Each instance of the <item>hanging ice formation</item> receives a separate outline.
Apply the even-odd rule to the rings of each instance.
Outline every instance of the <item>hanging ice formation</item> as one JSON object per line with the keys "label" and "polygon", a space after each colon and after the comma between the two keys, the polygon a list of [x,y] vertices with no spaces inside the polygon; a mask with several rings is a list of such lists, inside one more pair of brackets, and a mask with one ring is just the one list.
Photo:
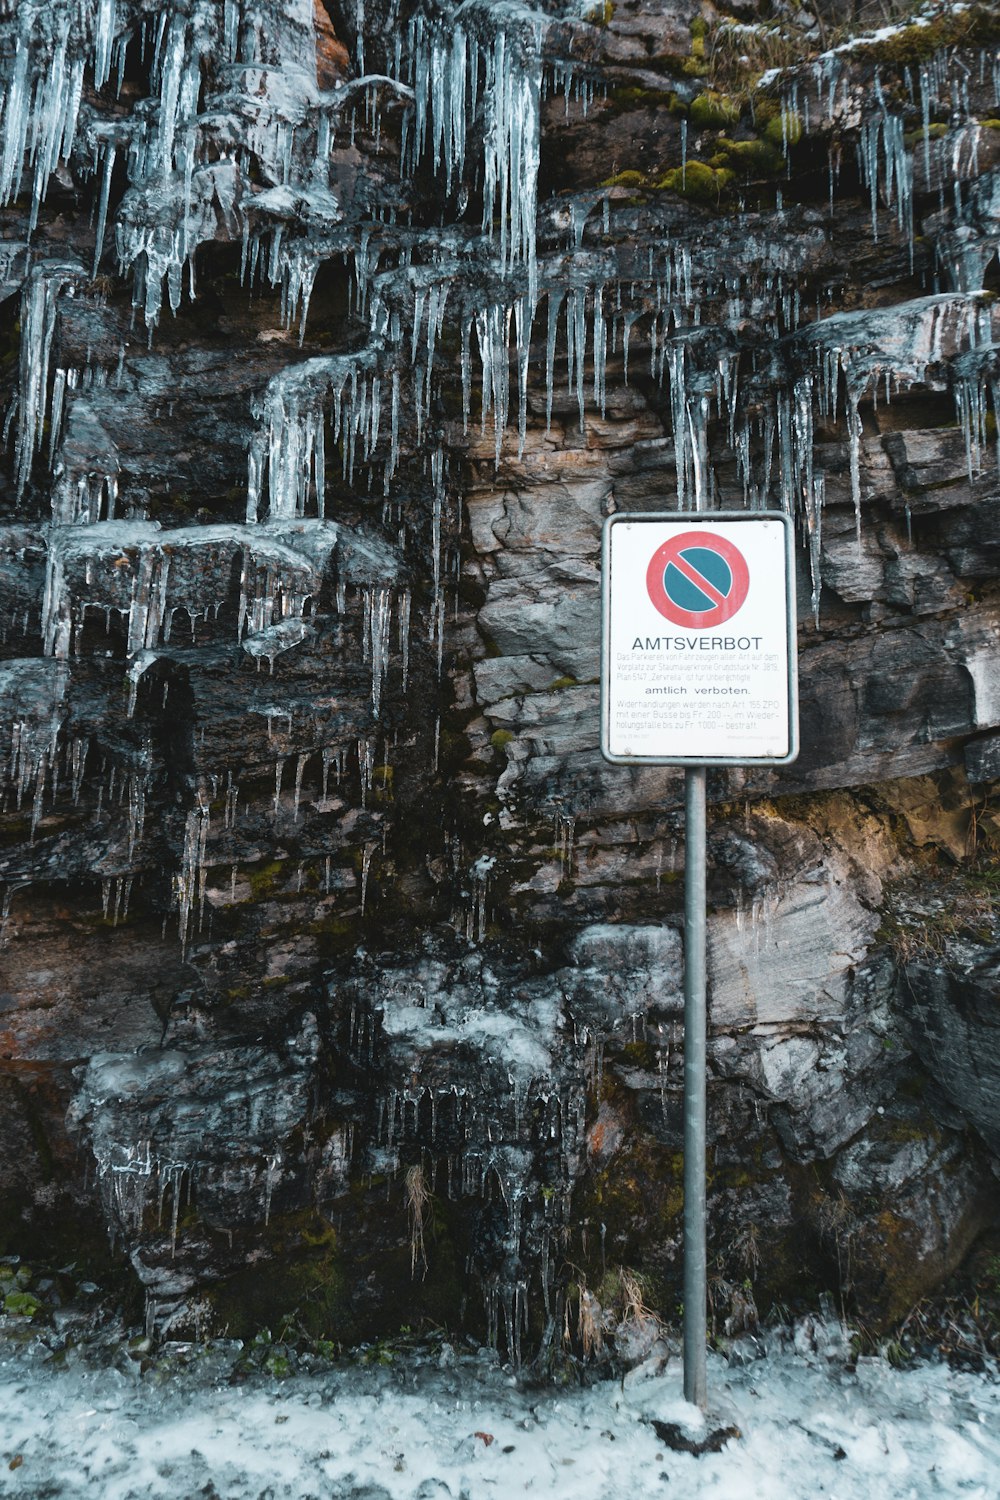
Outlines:
{"label": "hanging ice formation", "polygon": [[453,13],[431,18],[419,10],[410,23],[404,78],[414,91],[413,126],[404,140],[403,155],[411,172],[426,154],[443,177],[446,194],[457,196],[460,214],[469,194],[466,167],[467,139],[480,102],[483,114],[482,229],[495,243],[501,276],[523,266],[527,269],[529,305],[533,314],[537,296],[535,253],[542,72],[542,41],[549,18],[511,0],[496,5],[469,0]]}
{"label": "hanging ice formation", "polygon": [[79,0],[55,8],[43,0],[28,0],[13,12],[14,36],[8,35],[3,57],[3,89],[1,117],[3,148],[0,158],[0,202],[9,203],[19,194],[27,171],[32,183],[30,224],[33,229],[51,177],[58,164],[69,156],[76,134],[83,89],[86,58],[78,43],[84,38],[93,38],[95,87],[107,80],[115,18],[114,0],[104,0],[96,9],[91,0]]}
{"label": "hanging ice formation", "polygon": [[993,404],[993,439],[996,444],[997,466],[1000,471],[1000,344],[990,343],[983,347],[975,348],[953,360],[950,369],[958,419],[964,433],[967,467],[970,480],[984,469],[990,440],[988,424],[989,404]]}
{"label": "hanging ice formation", "polygon": [[[954,294],[920,299],[888,310],[838,314],[804,330],[796,341],[811,354],[820,414],[836,419],[839,386],[842,376],[847,408],[851,487],[859,536],[861,523],[860,451],[861,431],[859,408],[862,398],[882,380],[888,393],[892,381],[898,389],[923,381],[930,366],[937,365],[988,335],[989,313],[977,298]],[[812,448],[812,433],[805,422],[794,432],[800,455],[795,466],[800,470]]]}
{"label": "hanging ice formation", "polygon": [[[405,1164],[418,1164],[432,1193],[453,1200],[474,1199],[488,1205],[494,1231],[474,1248],[490,1339],[518,1363],[530,1313],[558,1329],[564,1294],[554,1275],[554,1262],[567,1233],[572,1190],[585,1148],[586,1082],[606,1041],[617,1032],[639,1036],[654,992],[646,966],[652,954],[672,951],[673,938],[646,938],[645,929],[592,926],[581,929],[570,946],[570,965],[543,976],[511,978],[494,957],[477,951],[494,863],[486,856],[460,872],[474,894],[468,956],[453,965],[431,956],[416,967],[396,967],[367,957],[349,987],[350,1008],[340,1045],[346,1060],[368,1077],[374,1126],[361,1159],[370,1172],[398,1173]],[[625,970],[611,985],[594,963],[595,954],[624,937]],[[567,827],[563,838],[568,852],[572,835]]]}
{"label": "hanging ice formation", "polygon": [[[357,236],[343,230],[343,205],[328,180],[324,159],[349,110],[384,87],[414,101],[404,119],[403,166],[410,173],[426,158],[440,175],[461,219],[475,177],[482,187],[482,223],[501,279],[526,271],[525,298],[482,307],[473,318],[483,369],[483,415],[493,414],[499,446],[510,408],[506,373],[512,323],[521,396],[519,426],[523,446],[523,388],[540,284],[536,250],[537,188],[544,45],[551,19],[520,5],[463,4],[454,12],[431,16],[418,8],[382,74],[359,78],[324,92],[315,83],[310,7],[297,5],[269,54],[258,22],[234,3],[206,0],[133,23],[130,7],[113,0],[77,1],[49,29],[39,6],[23,7],[4,102],[9,131],[0,191],[16,192],[25,155],[32,161],[39,200],[56,163],[70,154],[76,135],[84,64],[99,87],[123,75],[130,48],[149,52],[150,109],[118,128],[88,117],[83,127],[101,180],[98,216],[98,259],[115,153],[125,153],[131,185],[115,214],[121,268],[135,267],[135,298],[149,326],[156,325],[164,282],[173,308],[179,305],[182,269],[202,240],[245,235],[245,267],[254,274],[262,233],[268,238],[267,276],[284,289],[285,317],[305,321],[311,287],[322,257],[356,252]],[[912,243],[913,153],[903,141],[904,124],[875,75],[876,113],[860,129],[858,151],[877,233],[879,198],[894,205],[900,228]],[[961,90],[942,58],[935,58],[909,84],[924,116],[923,170],[944,146],[927,131],[933,109],[962,106]],[[599,403],[606,332],[601,286],[591,282],[567,303],[567,334],[583,360],[579,300],[592,304],[595,401]],[[850,105],[839,93],[841,58],[833,52],[812,65],[816,117],[840,118]],[[782,106],[782,121],[809,115],[809,99],[795,82]],[[628,339],[641,312],[624,307],[611,341]],[[227,110],[242,119],[244,142],[235,151],[223,125]],[[229,59],[213,89],[202,82],[209,58]],[[270,185],[253,192],[245,179],[251,156]],[[470,129],[481,121],[482,159],[469,161]],[[358,266],[358,290],[363,296],[371,268]],[[418,429],[429,400],[426,389],[417,398]],[[303,145],[312,167],[306,182],[299,167]],[[40,138],[27,128],[35,116],[47,121]],[[560,64],[556,70],[569,92],[575,77]],[[60,108],[49,107],[58,83],[68,78],[72,86],[59,89]],[[611,273],[618,300],[623,279]],[[413,316],[416,343],[421,308]]]}
{"label": "hanging ice formation", "polygon": [[862,178],[870,192],[873,239],[878,237],[878,216],[880,184],[888,205],[895,207],[898,226],[908,243],[911,265],[913,258],[912,156],[907,152],[904,140],[905,126],[901,116],[889,112],[876,74],[876,94],[880,108],[877,115],[862,126],[858,147],[858,152]]}
{"label": "hanging ice formation", "polygon": [[[499,1226],[492,1245],[483,1248],[480,1267],[490,1340],[518,1362],[531,1298],[551,1318],[558,1300],[548,1259],[548,1246],[559,1242],[583,1136],[582,1053],[567,1066],[557,1064],[554,1037],[562,1018],[561,997],[551,984],[537,986],[514,1003],[484,1010],[478,997],[478,966],[465,965],[461,977],[431,963],[416,984],[387,970],[367,977],[354,991],[346,1050],[356,1065],[368,1068],[377,1045],[386,1086],[377,1099],[377,1121],[366,1159],[370,1170],[396,1171],[403,1160],[420,1162],[432,1192],[451,1199],[473,1198],[490,1203]],[[475,1062],[473,1071],[456,1076],[446,1059],[456,1049]],[[481,977],[489,995],[500,978],[485,971]],[[539,1136],[545,1142],[544,1163],[534,1143]],[[476,1077],[475,1089],[464,1080]]]}
{"label": "hanging ice formation", "polygon": [[[226,1224],[248,1185],[260,1194],[262,1219],[266,1219],[280,1175],[281,1145],[309,1117],[308,1097],[319,1050],[316,1018],[308,1012],[284,1044],[266,1049],[244,1046],[232,1048],[205,1047],[133,1056],[105,1053],[92,1058],[71,1109],[71,1123],[89,1130],[99,1183],[115,1230],[128,1242],[136,1240],[151,1217],[155,1237],[164,1239],[168,1264],[184,1247],[179,1211],[196,1197],[202,1211]],[[215,1100],[213,1129],[206,1129],[204,1100],[221,1068],[232,1084],[225,1098]],[[148,1111],[146,1086],[151,1079],[166,1085],[153,1112]]]}
{"label": "hanging ice formation", "polygon": [[54,794],[57,789],[61,758],[60,735],[65,721],[68,672],[64,664],[53,662],[40,663],[30,659],[0,663],[0,719],[9,735],[0,752],[0,792],[5,808],[11,805],[19,810],[26,804],[30,805],[33,834],[41,815],[47,790]]}
{"label": "hanging ice formation", "polygon": [[328,407],[332,416],[332,440],[341,447],[343,477],[353,483],[357,459],[368,462],[377,447],[382,416],[383,384],[374,350],[357,355],[322,356],[289,366],[274,377],[253,410],[261,425],[251,441],[247,498],[247,521],[258,520],[264,483],[268,486],[269,515],[272,519],[304,517],[311,508],[322,521],[326,514],[325,487],[327,465],[325,439]]}
{"label": "hanging ice formation", "polygon": [[[19,493],[23,493],[29,478],[33,460],[41,445],[49,408],[50,392],[50,364],[57,319],[57,302],[61,292],[72,287],[83,274],[82,266],[74,264],[44,263],[31,271],[22,294],[22,330],[17,411],[16,458],[16,480]],[[64,371],[56,373],[53,400],[52,426],[58,429],[61,419],[66,376]]]}
{"label": "hanging ice formation", "polygon": [[250,529],[229,524],[162,531],[155,522],[107,522],[85,527],[61,529],[51,537],[43,612],[43,634],[46,652],[63,661],[76,653],[88,609],[122,619],[127,656],[170,643],[174,616],[182,609],[192,623],[216,614],[225,596],[234,560],[241,565],[236,639],[257,633],[288,617],[301,619],[321,585],[325,565],[337,542],[337,528],[310,529],[264,525]]}

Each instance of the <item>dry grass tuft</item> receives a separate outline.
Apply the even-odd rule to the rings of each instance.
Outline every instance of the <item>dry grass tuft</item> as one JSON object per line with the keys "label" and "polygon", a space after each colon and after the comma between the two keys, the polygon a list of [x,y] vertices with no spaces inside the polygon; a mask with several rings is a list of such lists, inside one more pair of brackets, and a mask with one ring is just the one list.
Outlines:
{"label": "dry grass tuft", "polygon": [[411,1279],[416,1279],[418,1263],[421,1268],[421,1279],[427,1276],[428,1264],[425,1243],[425,1219],[432,1202],[432,1195],[427,1185],[422,1165],[418,1164],[408,1168],[405,1177],[406,1200],[410,1231],[411,1263]]}

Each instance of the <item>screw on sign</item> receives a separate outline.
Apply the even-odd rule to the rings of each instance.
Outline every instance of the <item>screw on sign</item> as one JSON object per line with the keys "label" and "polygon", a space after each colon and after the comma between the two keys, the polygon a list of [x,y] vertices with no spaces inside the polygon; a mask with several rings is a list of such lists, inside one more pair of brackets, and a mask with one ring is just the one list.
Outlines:
{"label": "screw on sign", "polygon": [[675,625],[699,629],[721,625],[733,617],[745,602],[749,587],[749,569],[743,555],[733,543],[720,536],[692,530],[670,538],[655,551],[647,568],[646,587],[651,601],[660,614]]}

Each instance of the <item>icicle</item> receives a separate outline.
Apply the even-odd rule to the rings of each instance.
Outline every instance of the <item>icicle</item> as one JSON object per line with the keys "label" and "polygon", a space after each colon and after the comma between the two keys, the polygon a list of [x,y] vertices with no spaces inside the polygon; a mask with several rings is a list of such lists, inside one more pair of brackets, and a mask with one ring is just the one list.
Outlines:
{"label": "icicle", "polygon": [[203,900],[205,885],[205,860],[210,821],[209,806],[200,801],[198,806],[187,814],[181,870],[174,878],[174,882],[179,914],[179,932],[182,949],[186,952],[191,912],[196,900]]}
{"label": "icicle", "polygon": [[507,424],[509,405],[509,337],[512,308],[493,303],[476,314],[476,326],[482,366],[482,430],[485,434],[488,415],[493,412],[495,464],[499,467],[504,431]]}
{"label": "icicle", "polygon": [[[19,383],[16,448],[16,482],[18,495],[23,494],[30,476],[32,461],[41,446],[49,399],[49,365],[56,326],[58,297],[82,275],[82,268],[71,264],[43,263],[31,272],[22,295]],[[62,391],[60,387],[59,399],[61,411]]]}
{"label": "icicle", "polygon": [[913,205],[912,160],[906,148],[904,139],[905,127],[901,116],[889,114],[877,74],[874,88],[881,112],[863,125],[859,137],[858,154],[862,180],[869,187],[873,238],[878,241],[878,208],[880,177],[880,143],[882,161],[884,165],[884,188],[887,205],[896,207],[897,224],[907,239],[911,265],[913,261]]}
{"label": "icicle", "polygon": [[298,822],[304,771],[309,758],[309,752],[298,754],[296,765],[293,805],[293,821]]}
{"label": "icicle", "polygon": [[595,289],[593,296],[593,329],[592,338],[594,374],[593,381],[594,400],[600,411],[602,419],[606,416],[606,374],[607,332],[603,308],[604,287],[600,286]]}
{"label": "icicle", "polygon": [[847,394],[847,420],[849,441],[851,489],[855,515],[856,540],[859,550],[861,546],[861,497],[860,474],[860,451],[862,432],[862,424],[858,408],[858,394],[849,384]]}
{"label": "icicle", "polygon": [[98,211],[95,229],[95,245],[92,275],[96,279],[100,265],[107,221],[111,185],[116,153],[114,143],[109,142],[105,148],[101,176]]}
{"label": "icicle", "polygon": [[402,691],[406,693],[408,682],[411,597],[409,590],[402,590],[398,602],[398,618],[399,646],[401,657],[401,663]]}
{"label": "icicle", "polygon": [[264,1219],[266,1227],[269,1223],[274,1188],[281,1179],[282,1157],[280,1151],[268,1157],[266,1168],[264,1202]]}
{"label": "icicle", "polygon": [[374,763],[374,746],[370,740],[364,739],[358,741],[359,770],[361,786],[361,805],[363,809],[367,807],[372,785],[372,779]]}
{"label": "icicle", "polygon": [[585,392],[584,383],[587,321],[586,316],[586,288],[573,286],[568,293],[566,318],[567,337],[568,382],[571,394],[575,390],[579,415],[579,426],[582,434],[585,429]]}
{"label": "icicle", "polygon": [[380,713],[383,680],[387,672],[391,645],[390,624],[392,590],[386,586],[363,590],[364,610],[363,659],[372,665],[372,706],[376,716]]}
{"label": "icicle", "polygon": [[825,493],[825,474],[816,474],[811,492],[807,492],[805,516],[809,548],[810,571],[812,588],[811,599],[812,610],[815,624],[819,625],[820,602],[822,583],[821,565],[822,547],[822,518]]}
{"label": "icicle", "polygon": [[546,436],[550,435],[553,400],[554,378],[554,366],[559,316],[564,295],[562,287],[547,289],[548,313],[546,351]]}
{"label": "icicle", "polygon": [[674,449],[678,510],[686,510],[691,463],[690,459],[688,409],[686,382],[686,344],[679,339],[667,348],[667,361],[670,373],[670,399]]}
{"label": "icicle", "polygon": [[377,845],[373,843],[369,843],[364,846],[362,854],[361,886],[360,891],[360,915],[364,917],[366,909],[368,884],[371,861]]}

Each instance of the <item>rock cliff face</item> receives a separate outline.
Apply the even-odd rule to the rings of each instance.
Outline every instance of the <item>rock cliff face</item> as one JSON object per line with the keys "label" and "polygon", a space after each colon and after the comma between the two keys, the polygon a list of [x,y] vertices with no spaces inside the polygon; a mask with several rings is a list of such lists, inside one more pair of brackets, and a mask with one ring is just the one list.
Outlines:
{"label": "rock cliff face", "polygon": [[558,1341],[568,1316],[640,1327],[635,1290],[672,1317],[679,1292],[682,833],[677,772],[608,766],[598,754],[599,542],[602,519],[617,510],[780,507],[798,521],[802,756],[791,768],[711,773],[710,1229],[718,1326],[830,1287],[872,1317],[894,1317],[948,1274],[997,1215],[997,823],[990,796],[1000,773],[998,405],[1000,401],[1000,49],[988,11],[934,5],[874,30],[848,6],[593,5],[314,0],[21,0],[0,22],[0,335],[8,416],[0,482],[2,831],[1,1242],[47,1255],[110,1241],[145,1288],[150,1327],[242,1330],[289,1315],[310,1332],[342,1340],[433,1319],[486,1332],[514,1355]]}

